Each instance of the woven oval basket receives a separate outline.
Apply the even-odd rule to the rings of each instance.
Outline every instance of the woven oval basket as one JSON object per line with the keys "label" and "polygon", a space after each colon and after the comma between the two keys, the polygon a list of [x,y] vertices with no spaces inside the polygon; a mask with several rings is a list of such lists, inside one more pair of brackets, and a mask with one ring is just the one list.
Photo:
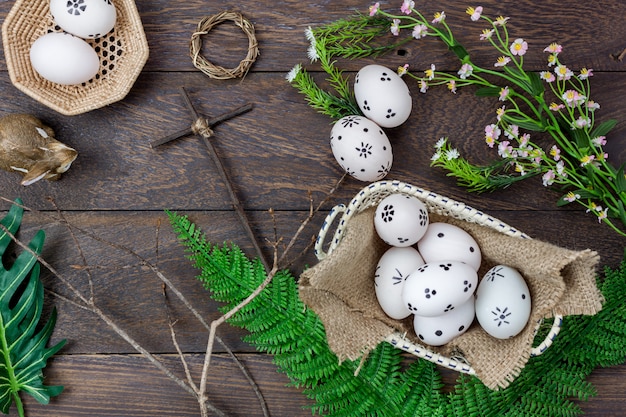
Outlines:
{"label": "woven oval basket", "polygon": [[46,33],[63,31],[54,23],[49,10],[49,0],[17,0],[4,22],[2,28],[2,39],[9,75],[14,86],[24,93],[61,114],[68,115],[76,115],[100,108],[120,100],[127,95],[146,62],[149,54],[148,44],[134,0],[113,0],[117,14],[116,24],[113,30],[102,38],[85,40],[95,49],[100,60],[100,69],[94,78],[80,85],[62,85],[45,80],[32,67],[29,56],[31,46],[35,40]]}
{"label": "woven oval basket", "polygon": [[[402,194],[418,198],[424,203],[430,212],[479,225],[509,236],[524,239],[531,239],[526,234],[493,217],[462,203],[412,185],[407,183],[396,181],[380,181],[366,186],[352,199],[348,205],[339,205],[334,207],[327,216],[319,232],[315,246],[315,254],[321,262],[341,244],[342,238],[352,216],[372,207],[376,207],[381,200],[392,194]],[[448,357],[435,352],[425,346],[415,343],[407,338],[405,334],[394,332],[387,336],[386,341],[390,343],[397,348],[447,368],[461,372],[473,375],[477,373],[463,357]],[[533,347],[530,356],[538,356],[550,347],[560,330],[562,322],[562,315],[554,315],[554,321],[544,340],[537,346]],[[336,222],[335,230],[331,237],[329,233]],[[542,323],[536,323],[535,333]],[[325,252],[324,246],[328,246]]]}

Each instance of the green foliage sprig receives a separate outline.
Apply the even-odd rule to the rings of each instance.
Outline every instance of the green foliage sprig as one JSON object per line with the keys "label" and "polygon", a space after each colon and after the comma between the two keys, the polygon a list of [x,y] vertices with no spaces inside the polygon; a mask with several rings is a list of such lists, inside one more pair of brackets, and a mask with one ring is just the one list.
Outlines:
{"label": "green foliage sprig", "polygon": [[[594,369],[623,363],[626,359],[626,257],[618,269],[605,268],[605,277],[599,286],[606,299],[603,310],[595,316],[567,316],[557,340],[544,354],[530,359],[523,371],[507,389],[495,391],[489,389],[475,377],[460,375],[453,388],[444,392],[442,378],[437,366],[428,361],[414,358],[405,367],[403,353],[384,341],[372,351],[365,362],[347,361],[340,363],[328,346],[323,325],[315,313],[304,305],[298,295],[296,281],[289,271],[280,271],[268,286],[228,322],[251,332],[243,339],[260,351],[272,354],[279,371],[287,375],[294,386],[303,388],[305,394],[315,402],[311,410],[317,414],[331,416],[447,417],[452,416],[477,417],[534,417],[577,416],[583,413],[573,398],[583,402],[595,394],[595,388],[585,379]],[[207,241],[204,235],[187,217],[168,212],[170,222],[193,263],[200,272],[198,278],[210,292],[212,298],[223,303],[222,312],[227,311],[248,297],[265,279],[266,275],[259,260],[251,260],[234,244],[216,246]]]}
{"label": "green foliage sprig", "polygon": [[[298,63],[286,78],[305,96],[312,107],[334,119],[360,112],[354,101],[347,79],[335,65],[335,58],[353,59],[379,55],[404,42],[432,37],[441,41],[461,62],[457,73],[438,71],[433,63],[421,76],[409,71],[408,64],[398,69],[398,74],[415,79],[422,94],[436,86],[445,86],[454,94],[461,87],[473,86],[477,95],[497,98],[500,107],[496,110],[494,122],[486,126],[484,139],[487,145],[497,151],[498,158],[484,166],[474,164],[460,154],[446,139],[438,143],[430,165],[445,169],[461,185],[474,192],[491,191],[509,186],[523,179],[540,176],[544,186],[556,188],[560,194],[557,205],[578,204],[621,236],[626,236],[626,163],[617,167],[610,162],[604,148],[607,141],[606,136],[616,124],[615,119],[596,124],[596,112],[601,106],[590,98],[590,79],[593,75],[593,69],[582,68],[577,75],[561,61],[562,46],[556,43],[546,46],[547,69],[538,73],[524,69],[524,57],[529,47],[524,39],[511,37],[507,27],[508,17],[499,16],[493,19],[485,15],[481,6],[466,9],[472,21],[487,22],[487,26],[479,37],[493,47],[497,54],[493,69],[482,67],[474,63],[468,51],[458,42],[447,22],[445,12],[436,12],[431,20],[416,9],[414,0],[404,0],[397,15],[383,10],[378,2],[371,6],[369,16],[359,14],[351,19],[343,19],[315,29],[308,29],[306,35],[311,43],[308,54],[312,61],[319,60],[337,94],[322,90]],[[380,44],[390,34],[396,37],[397,41]]]}
{"label": "green foliage sprig", "polygon": [[[39,277],[40,267],[35,254],[41,254],[46,234],[40,229],[27,246],[31,251],[23,251],[8,270],[4,265],[0,265],[0,411],[8,415],[11,405],[15,402],[20,417],[24,416],[23,404],[19,395],[20,390],[29,394],[42,404],[47,404],[51,397],[61,394],[63,386],[44,386],[43,381],[43,371],[49,358],[60,350],[66,344],[64,339],[52,347],[46,348],[56,322],[56,309],[52,311],[51,315],[47,322],[39,330],[44,298],[44,289]],[[12,239],[10,235],[14,235],[20,227],[23,211],[20,207],[21,201],[17,200],[17,204],[12,206],[8,213],[0,222],[3,226],[0,230],[0,257],[4,255]]]}

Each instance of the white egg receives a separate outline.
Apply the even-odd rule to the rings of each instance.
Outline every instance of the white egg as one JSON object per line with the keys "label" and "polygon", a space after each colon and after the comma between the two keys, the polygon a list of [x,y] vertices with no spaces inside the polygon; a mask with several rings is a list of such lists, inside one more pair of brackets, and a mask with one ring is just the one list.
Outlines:
{"label": "white egg", "polygon": [[404,247],[412,245],[419,241],[427,230],[429,219],[427,208],[423,202],[417,198],[403,194],[391,194],[380,201],[377,206],[374,221],[375,229],[379,237],[388,244],[392,246]]}
{"label": "white egg", "polygon": [[362,67],[355,77],[354,90],[355,98],[364,115],[386,129],[396,127],[408,120],[412,109],[412,99],[407,85],[395,71],[380,65],[373,64]]}
{"label": "white egg", "polygon": [[402,291],[406,277],[418,267],[424,264],[424,262],[418,251],[412,247],[391,247],[381,257],[377,265],[375,275],[375,290],[378,302],[383,310],[389,317],[399,320],[408,317],[411,313],[402,301]]}
{"label": "white egg", "polygon": [[414,329],[416,334],[421,341],[429,345],[436,346],[440,346],[450,342],[457,337],[466,332],[473,322],[475,316],[474,297],[471,297],[458,307],[451,310],[439,316],[427,317],[416,315],[414,317]]}
{"label": "white egg", "polygon": [[427,263],[413,271],[405,281],[402,296],[403,301],[413,314],[429,317],[441,315],[458,307],[470,298],[474,292],[478,279],[476,271],[470,266],[464,263],[456,261],[441,261],[443,262]]}
{"label": "white egg", "polygon": [[420,252],[426,263],[435,262],[445,260],[453,260],[463,262],[471,266],[477,271],[481,264],[481,252],[479,246],[473,237],[467,232],[461,228],[451,224],[440,222],[433,222],[429,226],[424,235],[417,245]]}
{"label": "white egg", "polygon": [[98,38],[105,35],[114,28],[116,21],[116,9],[111,0],[50,0],[50,12],[56,24],[67,32],[82,38]]}
{"label": "white egg", "polygon": [[528,322],[531,310],[531,298],[529,289],[522,275],[516,269],[503,265],[497,265],[489,270],[481,281],[476,292],[476,316],[482,328],[491,336],[501,339],[507,339],[513,337],[521,332]]}
{"label": "white egg", "polygon": [[351,176],[361,181],[371,182],[379,180],[385,177],[391,168],[393,159],[391,144],[387,136],[380,127],[370,120],[361,116],[356,115],[345,117],[337,121],[331,130],[330,145],[335,158],[342,168]]}
{"label": "white egg", "polygon": [[64,33],[48,33],[37,39],[30,48],[30,58],[33,69],[44,78],[55,83],[67,85],[81,84],[88,81],[98,73],[100,66],[98,55],[90,45],[80,38]]}

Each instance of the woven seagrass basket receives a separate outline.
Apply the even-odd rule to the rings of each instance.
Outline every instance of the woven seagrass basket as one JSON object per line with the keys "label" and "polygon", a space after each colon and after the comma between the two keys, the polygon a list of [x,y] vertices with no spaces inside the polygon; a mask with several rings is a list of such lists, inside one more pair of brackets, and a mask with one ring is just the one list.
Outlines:
{"label": "woven seagrass basket", "polygon": [[[366,186],[346,205],[341,204],[334,207],[327,216],[319,232],[315,246],[316,257],[321,261],[333,252],[341,243],[342,239],[350,220],[354,215],[372,207],[376,207],[381,200],[392,194],[402,194],[420,199],[426,206],[430,212],[479,225],[509,236],[524,239],[531,239],[526,234],[493,217],[462,203],[406,183],[397,181],[381,181]],[[397,348],[447,368],[460,372],[474,375],[477,371],[461,356],[449,357],[435,352],[425,346],[416,343],[400,332],[393,332],[386,337],[386,341],[390,343]],[[551,346],[560,331],[563,317],[559,315],[554,315],[554,320],[544,339],[539,345],[532,348],[529,356],[538,356]],[[335,230],[331,237],[329,233],[336,222]],[[535,326],[536,333],[542,323],[538,322]]]}
{"label": "woven seagrass basket", "polygon": [[17,0],[4,22],[2,28],[2,40],[10,79],[16,88],[43,104],[64,115],[76,115],[100,108],[120,100],[127,95],[146,62],[149,54],[148,44],[134,0],[113,0],[117,14],[116,24],[113,30],[101,38],[86,40],[96,51],[100,60],[100,69],[94,78],[80,85],[63,85],[44,80],[32,67],[29,55],[31,46],[35,40],[46,33],[63,31],[54,23],[49,10],[49,0]]}

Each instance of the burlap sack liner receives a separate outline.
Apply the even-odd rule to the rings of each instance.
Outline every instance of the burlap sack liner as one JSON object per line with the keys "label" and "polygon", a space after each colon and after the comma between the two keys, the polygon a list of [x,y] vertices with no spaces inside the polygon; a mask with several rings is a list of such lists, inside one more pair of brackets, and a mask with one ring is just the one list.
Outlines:
{"label": "burlap sack liner", "polygon": [[[499,340],[490,336],[475,323],[467,332],[446,345],[439,347],[429,347],[432,351],[448,356],[461,354],[467,360],[483,383],[493,389],[506,387],[521,371],[529,358],[538,321],[555,315],[593,315],[601,309],[603,298],[596,285],[596,267],[599,261],[597,253],[589,250],[573,251],[541,241],[508,236],[487,227],[431,213],[430,222],[444,221],[461,227],[473,236],[481,249],[483,260],[479,274],[479,279],[492,265],[503,264],[516,268],[525,278],[531,292],[532,306],[529,324],[518,336],[507,340]],[[409,339],[416,343],[422,343],[415,337],[411,317],[402,321],[393,320],[384,314],[376,299],[374,285],[375,268],[380,257],[388,247],[376,234],[373,224],[375,208],[371,207],[353,216],[349,221],[340,244],[328,257],[301,275],[299,292],[302,300],[317,313],[325,327],[329,346],[341,361],[347,359],[356,360],[369,352],[394,331],[406,332]]]}

